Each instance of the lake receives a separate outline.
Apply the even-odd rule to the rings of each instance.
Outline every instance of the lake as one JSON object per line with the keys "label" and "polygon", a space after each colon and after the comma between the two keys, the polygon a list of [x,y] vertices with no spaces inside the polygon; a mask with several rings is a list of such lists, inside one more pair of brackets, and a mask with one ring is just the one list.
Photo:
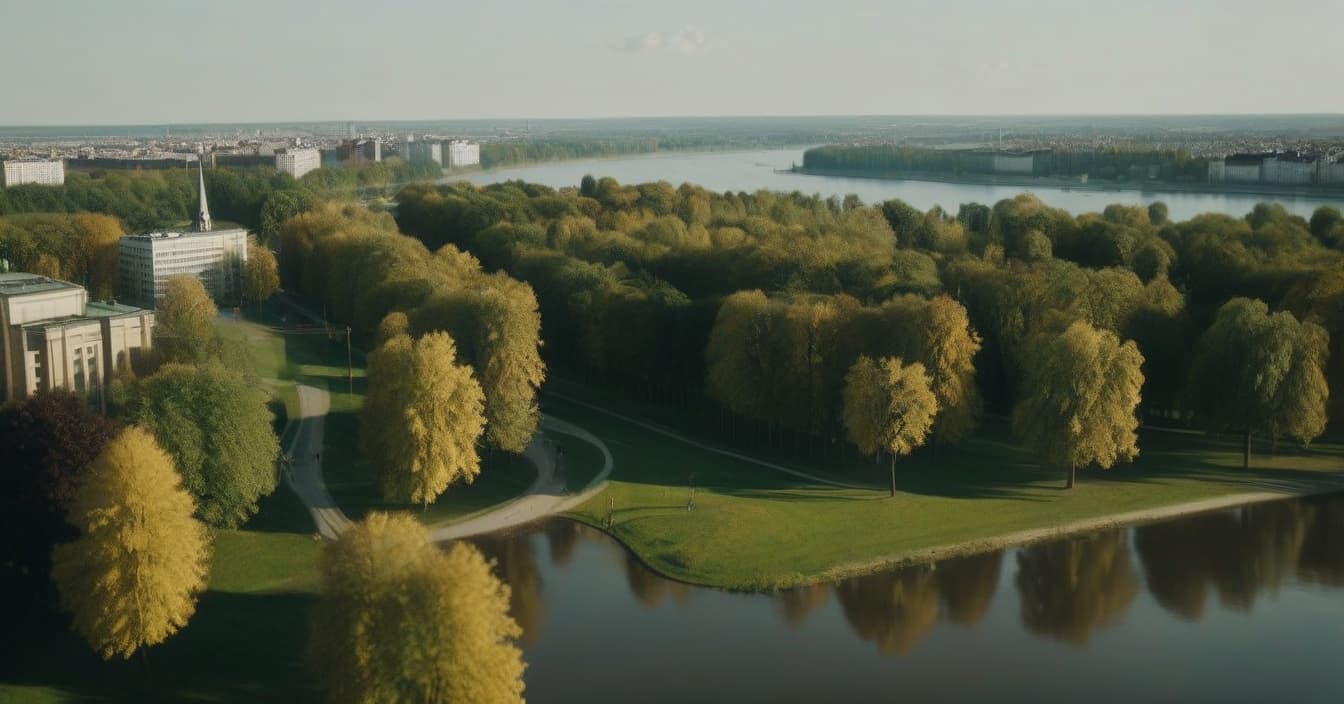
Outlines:
{"label": "lake", "polygon": [[774,594],[744,594],[692,587],[657,577],[601,532],[559,519],[530,531],[478,541],[513,590],[513,614],[523,627],[528,701],[733,702],[914,701],[1344,701],[1339,655],[1344,649],[1344,496],[1280,501],[953,560]]}
{"label": "lake", "polygon": [[518,179],[554,187],[577,186],[584,175],[609,176],[628,184],[665,180],[675,184],[689,181],[713,191],[753,191],[762,189],[842,196],[853,192],[869,204],[897,197],[924,211],[937,204],[954,214],[961,203],[976,202],[989,205],[1029,189],[1048,204],[1075,213],[1098,212],[1111,203],[1146,204],[1159,200],[1167,203],[1172,220],[1182,220],[1208,211],[1243,216],[1257,203],[1268,200],[1281,203],[1290,212],[1307,217],[1321,204],[1328,203],[1344,207],[1344,198],[1264,196],[1236,194],[1165,193],[1128,190],[1081,190],[1056,187],[1026,189],[1022,187],[914,181],[890,181],[774,172],[802,162],[803,148],[730,152],[672,152],[623,158],[553,162],[470,173],[447,181],[465,179],[480,185]]}

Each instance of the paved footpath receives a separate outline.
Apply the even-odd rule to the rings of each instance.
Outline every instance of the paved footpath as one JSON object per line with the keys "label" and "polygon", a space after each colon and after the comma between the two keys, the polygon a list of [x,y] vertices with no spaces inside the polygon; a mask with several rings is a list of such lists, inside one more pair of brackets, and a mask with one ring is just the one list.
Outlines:
{"label": "paved footpath", "polygon": [[[453,540],[527,524],[571,509],[590,499],[602,490],[613,468],[613,458],[605,443],[587,431],[565,421],[543,416],[541,425],[543,430],[574,436],[597,447],[604,457],[604,464],[597,476],[578,494],[566,494],[564,484],[555,475],[555,446],[540,430],[523,453],[538,469],[537,478],[521,496],[503,505],[458,522],[432,529],[431,536],[434,541]],[[353,523],[335,502],[326,488],[321,469],[324,421],[331,405],[327,390],[298,383],[299,415],[297,429],[288,449],[291,461],[285,476],[287,482],[309,510],[320,533],[324,538],[335,539]]]}

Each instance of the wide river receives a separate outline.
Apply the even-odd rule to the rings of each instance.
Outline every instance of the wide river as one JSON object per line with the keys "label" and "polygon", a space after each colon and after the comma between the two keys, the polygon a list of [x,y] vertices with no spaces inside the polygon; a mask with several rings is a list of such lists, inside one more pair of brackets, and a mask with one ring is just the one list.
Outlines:
{"label": "wide river", "polygon": [[691,587],[655,576],[603,533],[559,519],[538,530],[479,541],[513,589],[513,614],[522,626],[529,702],[828,702],[867,701],[1344,702],[1344,541],[1344,496],[1327,499],[1287,500],[976,556],[775,594],[743,594]]}
{"label": "wide river", "polygon": [[988,205],[1030,189],[1048,204],[1075,213],[1098,212],[1111,203],[1146,204],[1159,200],[1167,203],[1171,219],[1182,220],[1207,211],[1243,216],[1259,201],[1281,202],[1289,211],[1307,218],[1318,205],[1329,203],[1344,207],[1344,198],[1266,196],[1235,194],[1166,193],[1156,191],[1067,189],[1059,187],[1022,187],[914,181],[898,181],[803,175],[774,172],[802,162],[803,148],[729,152],[675,152],[614,159],[567,161],[490,170],[469,174],[465,178],[479,185],[517,179],[556,187],[577,186],[584,175],[610,176],[625,184],[664,180],[677,184],[688,181],[718,192],[770,190],[841,196],[854,193],[870,204],[897,197],[924,211],[936,204],[955,214],[961,203],[976,202]]}

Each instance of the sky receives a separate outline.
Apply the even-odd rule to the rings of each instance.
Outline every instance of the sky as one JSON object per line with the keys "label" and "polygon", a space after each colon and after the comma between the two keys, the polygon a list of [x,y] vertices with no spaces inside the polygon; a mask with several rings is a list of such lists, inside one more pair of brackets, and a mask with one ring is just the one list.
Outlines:
{"label": "sky", "polygon": [[1344,0],[841,0],[703,1],[341,0],[0,0],[0,124],[17,125],[725,115],[1344,113],[1338,29],[1344,25]]}

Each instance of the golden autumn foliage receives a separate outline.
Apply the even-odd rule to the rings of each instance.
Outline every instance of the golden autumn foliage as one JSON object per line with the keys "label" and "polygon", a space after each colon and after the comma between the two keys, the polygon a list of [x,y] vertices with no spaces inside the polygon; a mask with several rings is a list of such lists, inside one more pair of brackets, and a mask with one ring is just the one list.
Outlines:
{"label": "golden autumn foliage", "polygon": [[82,534],[76,541],[56,547],[53,557],[53,575],[63,608],[73,615],[73,629],[107,660],[117,655],[127,658],[142,647],[158,644],[184,626],[195,610],[197,594],[205,587],[209,554],[207,529],[193,517],[195,508],[192,498],[184,489],[169,456],[145,429],[130,427],[113,440],[95,460],[70,503],[68,517]]}
{"label": "golden autumn foliage", "polygon": [[366,456],[375,468],[383,495],[389,500],[428,505],[455,481],[472,482],[480,471],[477,444],[485,425],[484,395],[469,366],[456,364],[456,347],[452,337],[443,332],[432,332],[414,341],[407,335],[397,335],[368,357],[368,392],[361,416],[361,438]]}
{"label": "golden autumn foliage", "polygon": [[1014,430],[1046,463],[1069,470],[1067,486],[1073,487],[1075,468],[1094,464],[1106,470],[1119,461],[1137,458],[1137,412],[1143,381],[1143,358],[1133,341],[1121,342],[1114,334],[1077,321],[1058,335],[1042,334],[1032,341],[1026,356],[1023,396],[1015,407],[1013,417]]}
{"label": "golden autumn foliage", "polygon": [[215,324],[218,309],[199,279],[189,274],[178,274],[168,278],[162,300],[158,302],[155,318],[154,341],[155,348],[166,362],[199,363],[215,355],[219,345]]}
{"label": "golden autumn foliage", "polygon": [[426,529],[409,516],[373,513],[326,547],[321,558],[322,597],[314,612],[308,655],[310,666],[326,689],[329,703],[457,702],[486,704],[522,701],[524,663],[514,642],[521,630],[508,614],[509,588],[492,575],[490,564],[470,545],[455,542],[443,551],[430,542]]}
{"label": "golden autumn foliage", "polygon": [[280,283],[278,265],[275,255],[269,248],[250,241],[247,246],[247,260],[243,268],[242,294],[244,301],[255,304],[264,302],[279,290]]}
{"label": "golden autumn foliage", "polygon": [[894,463],[897,456],[906,455],[923,444],[932,428],[939,407],[923,365],[917,362],[906,365],[900,358],[885,358],[877,361],[862,355],[846,375],[843,418],[848,437],[865,455],[882,451],[891,454],[892,472],[892,495],[895,493]]}

